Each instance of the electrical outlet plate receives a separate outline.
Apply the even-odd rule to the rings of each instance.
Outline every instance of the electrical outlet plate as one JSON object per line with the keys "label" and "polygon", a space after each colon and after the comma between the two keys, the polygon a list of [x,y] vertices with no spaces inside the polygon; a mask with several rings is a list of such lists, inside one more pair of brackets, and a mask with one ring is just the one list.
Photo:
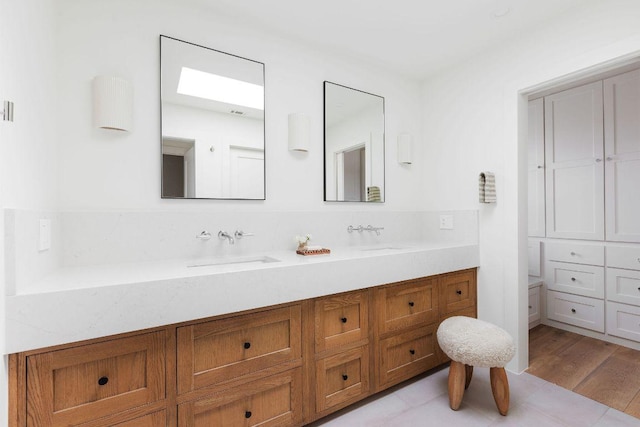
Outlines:
{"label": "electrical outlet plate", "polygon": [[454,228],[453,225],[453,216],[451,215],[440,215],[440,229],[452,230]]}
{"label": "electrical outlet plate", "polygon": [[51,246],[51,219],[40,219],[39,230],[39,251],[49,250]]}

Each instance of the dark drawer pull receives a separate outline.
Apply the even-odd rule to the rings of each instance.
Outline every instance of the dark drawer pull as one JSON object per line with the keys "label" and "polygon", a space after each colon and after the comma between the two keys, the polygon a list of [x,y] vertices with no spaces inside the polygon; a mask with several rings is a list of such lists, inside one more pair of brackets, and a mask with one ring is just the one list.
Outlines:
{"label": "dark drawer pull", "polygon": [[252,414],[252,412],[250,411],[245,411],[245,418],[247,419],[251,418]]}
{"label": "dark drawer pull", "polygon": [[462,291],[460,290],[456,290],[456,294],[461,295],[462,295]]}
{"label": "dark drawer pull", "polygon": [[413,301],[411,301],[408,303],[410,307],[414,307],[414,305],[415,305]]}
{"label": "dark drawer pull", "polygon": [[571,311],[572,313],[576,313],[576,309],[572,308]]}
{"label": "dark drawer pull", "polygon": [[348,375],[344,374],[343,373],[342,378],[344,381],[348,380]]}
{"label": "dark drawer pull", "polygon": [[415,355],[415,350],[414,349],[410,349],[409,351],[411,355]]}
{"label": "dark drawer pull", "polygon": [[347,322],[347,318],[345,317],[343,317],[340,319],[342,323],[346,323]]}
{"label": "dark drawer pull", "polygon": [[529,305],[528,308],[531,309],[532,309],[532,305]]}
{"label": "dark drawer pull", "polygon": [[245,342],[243,346],[245,350],[246,349],[249,349],[251,347],[251,343],[249,342]]}
{"label": "dark drawer pull", "polygon": [[105,376],[106,377],[103,377],[99,378],[98,383],[101,386],[108,384],[109,378]]}
{"label": "dark drawer pull", "polygon": [[571,281],[575,282],[577,280],[575,279],[577,278],[573,277],[572,276]]}
{"label": "dark drawer pull", "polygon": [[640,287],[638,287],[638,291],[640,291]]}

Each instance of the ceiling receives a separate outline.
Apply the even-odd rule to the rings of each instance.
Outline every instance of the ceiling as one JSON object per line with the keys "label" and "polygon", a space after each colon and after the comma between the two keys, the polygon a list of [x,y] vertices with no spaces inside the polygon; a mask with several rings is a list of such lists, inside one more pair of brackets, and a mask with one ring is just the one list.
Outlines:
{"label": "ceiling", "polygon": [[218,13],[248,25],[335,53],[359,58],[413,78],[420,79],[461,61],[465,58],[489,47],[518,37],[545,25],[545,22],[560,14],[570,13],[570,9],[595,0],[358,0],[323,0],[319,1],[285,0],[191,0]]}

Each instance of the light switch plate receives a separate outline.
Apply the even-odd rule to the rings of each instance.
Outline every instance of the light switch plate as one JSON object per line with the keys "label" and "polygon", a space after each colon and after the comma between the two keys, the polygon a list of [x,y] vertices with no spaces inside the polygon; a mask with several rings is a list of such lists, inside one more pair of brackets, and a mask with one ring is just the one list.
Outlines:
{"label": "light switch plate", "polygon": [[440,229],[444,229],[451,230],[454,228],[453,225],[453,216],[451,215],[440,215]]}
{"label": "light switch plate", "polygon": [[39,251],[49,250],[51,246],[51,219],[40,219],[39,232]]}

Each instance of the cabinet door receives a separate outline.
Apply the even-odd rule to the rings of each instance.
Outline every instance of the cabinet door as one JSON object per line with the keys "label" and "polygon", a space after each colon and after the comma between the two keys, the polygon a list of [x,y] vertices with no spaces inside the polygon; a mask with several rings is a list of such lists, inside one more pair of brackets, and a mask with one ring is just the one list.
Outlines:
{"label": "cabinet door", "polygon": [[545,184],[544,131],[544,106],[543,97],[535,100],[529,101],[528,116],[528,216],[528,235],[532,237],[545,237]]}
{"label": "cabinet door", "polygon": [[369,350],[367,345],[344,352],[319,360],[316,364],[316,412],[320,413],[328,409],[356,401],[367,395],[370,391],[369,376]]}
{"label": "cabinet door", "polygon": [[75,425],[165,399],[165,341],[164,332],[155,332],[147,334],[39,354],[27,357],[27,396],[28,420],[27,425],[41,427]]}
{"label": "cabinet door", "polygon": [[177,333],[178,357],[178,390],[180,394],[210,386],[241,377],[276,365],[301,358],[301,305],[293,306],[202,323],[178,328]]}
{"label": "cabinet door", "polygon": [[606,220],[606,240],[613,241],[640,242],[640,194],[637,189],[640,182],[640,69],[604,80],[605,157]]}
{"label": "cabinet door", "polygon": [[602,82],[597,82],[554,94],[545,98],[545,123],[546,211],[546,225],[547,237],[604,240],[604,164],[603,159]]}
{"label": "cabinet door", "polygon": [[[476,304],[476,270],[468,270],[460,272],[447,274],[440,279],[439,289],[440,297],[440,318],[443,319],[447,317],[451,314],[462,310],[472,308],[475,310]],[[465,313],[460,315],[469,315]]]}
{"label": "cabinet door", "polygon": [[364,344],[368,339],[369,328],[368,323],[368,308],[367,291],[360,291],[318,299],[315,303],[315,352],[319,353],[326,350],[338,348],[349,344],[360,343]]}
{"label": "cabinet door", "polygon": [[279,427],[300,425],[302,420],[302,409],[301,368],[292,370],[239,386],[207,397],[178,405],[178,427],[248,427],[252,426],[269,427]]}
{"label": "cabinet door", "polygon": [[437,279],[422,279],[410,281],[393,286],[385,287],[376,290],[376,313],[379,335],[427,323],[432,323],[438,321],[438,306]]}

